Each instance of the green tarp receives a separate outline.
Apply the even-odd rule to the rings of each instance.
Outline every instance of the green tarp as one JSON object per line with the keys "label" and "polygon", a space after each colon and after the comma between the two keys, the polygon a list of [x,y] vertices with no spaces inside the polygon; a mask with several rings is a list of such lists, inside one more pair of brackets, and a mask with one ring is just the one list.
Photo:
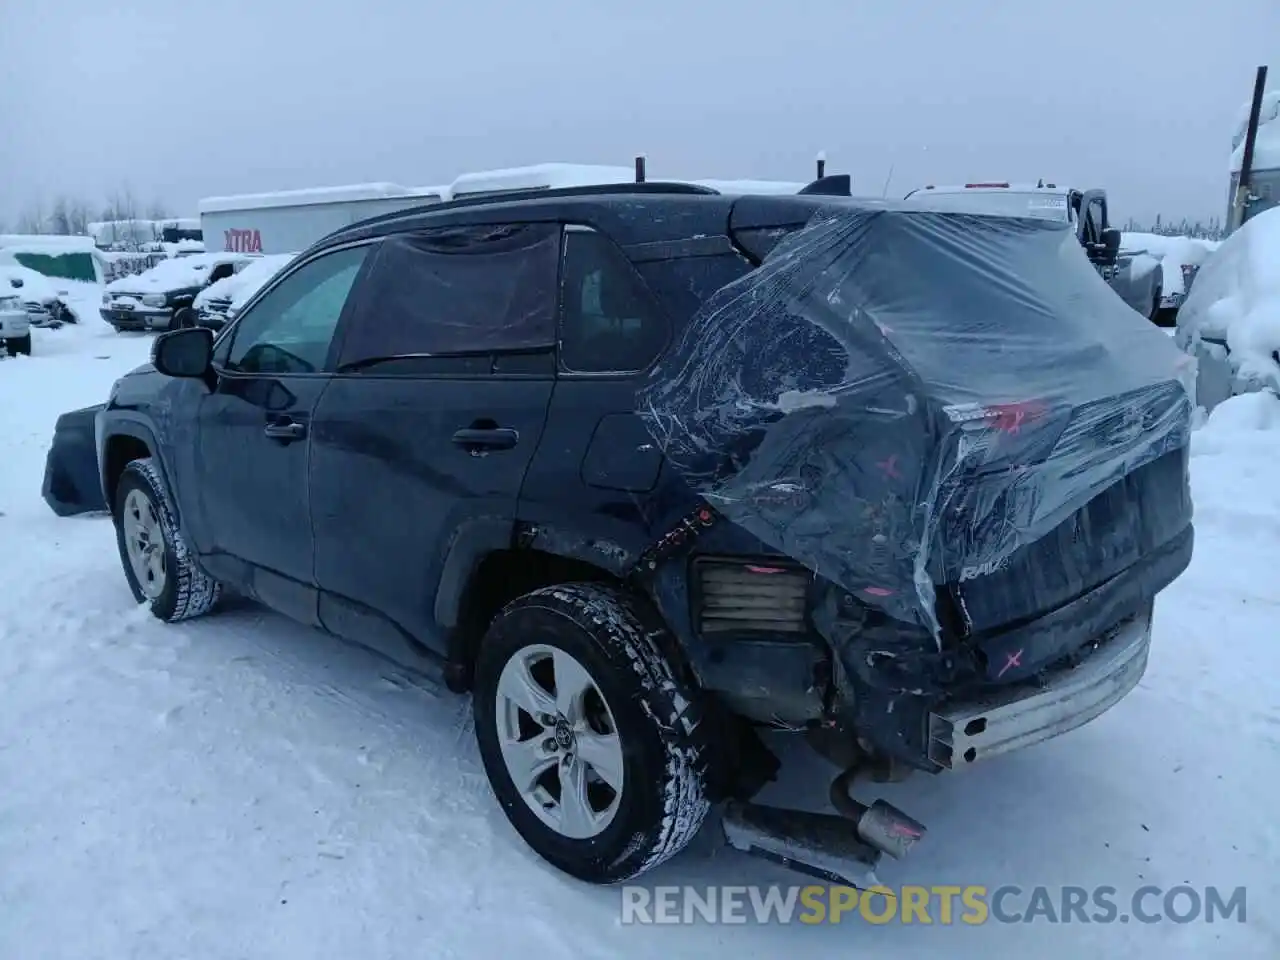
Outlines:
{"label": "green tarp", "polygon": [[38,253],[25,251],[13,253],[14,259],[22,265],[51,278],[58,278],[95,283],[98,279],[93,254],[87,251],[79,251],[52,253]]}

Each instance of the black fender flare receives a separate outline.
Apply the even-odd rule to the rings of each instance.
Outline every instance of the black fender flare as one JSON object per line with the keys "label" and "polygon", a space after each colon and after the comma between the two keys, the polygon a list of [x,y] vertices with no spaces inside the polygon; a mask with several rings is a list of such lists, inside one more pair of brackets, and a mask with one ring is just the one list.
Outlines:
{"label": "black fender flare", "polygon": [[453,534],[443,562],[434,600],[434,619],[447,636],[447,660],[461,663],[468,656],[467,641],[461,621],[468,590],[480,565],[490,554],[501,550],[526,549],[586,563],[623,581],[638,560],[638,554],[606,538],[569,530],[552,524],[528,523],[502,517],[477,517],[462,523]]}
{"label": "black fender flare", "polygon": [[181,530],[183,526],[180,507],[174,495],[170,469],[154,431],[145,421],[113,411],[103,411],[102,418],[102,437],[99,461],[103,494],[109,511],[114,509],[114,486],[118,477],[110,476],[108,471],[109,459],[107,454],[113,440],[120,437],[127,437],[144,444],[155,461],[172,511]]}

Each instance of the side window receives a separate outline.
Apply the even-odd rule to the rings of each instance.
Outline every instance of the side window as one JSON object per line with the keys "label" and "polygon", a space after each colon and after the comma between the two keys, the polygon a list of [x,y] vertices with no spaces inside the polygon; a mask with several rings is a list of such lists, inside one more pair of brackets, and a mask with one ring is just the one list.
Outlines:
{"label": "side window", "polygon": [[1095,242],[1100,242],[1102,237],[1102,232],[1105,226],[1103,218],[1103,209],[1101,200],[1096,200],[1091,202],[1088,209],[1091,235],[1089,238]]}
{"label": "side window", "polygon": [[271,374],[306,374],[323,370],[335,329],[352,286],[370,248],[366,245],[337,251],[306,263],[270,290],[241,318],[232,331],[230,347],[226,354],[226,368],[237,372]]}
{"label": "side window", "polygon": [[353,310],[338,362],[339,371],[372,370],[395,372],[406,358],[444,358],[540,350],[550,354],[555,344],[555,291],[560,248],[558,223],[443,227],[385,239],[370,264],[368,279]]}
{"label": "side window", "polygon": [[207,279],[206,285],[210,285],[219,280],[232,276],[235,271],[235,265],[231,263],[221,263],[216,265],[210,273]]}
{"label": "side window", "polygon": [[663,349],[668,339],[668,321],[632,265],[610,239],[594,231],[569,228],[565,234],[561,297],[560,353],[562,366],[570,372],[633,372],[645,369]]}

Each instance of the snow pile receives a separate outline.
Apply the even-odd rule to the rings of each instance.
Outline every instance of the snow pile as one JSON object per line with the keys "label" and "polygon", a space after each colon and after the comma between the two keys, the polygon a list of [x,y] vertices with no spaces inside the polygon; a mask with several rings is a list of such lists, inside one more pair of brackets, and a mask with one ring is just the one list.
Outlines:
{"label": "snow pile", "polygon": [[[1280,89],[1264,93],[1252,162],[1252,170],[1280,169]],[[1251,103],[1247,102],[1240,108],[1232,140],[1233,151],[1230,162],[1230,173],[1239,173],[1243,165],[1244,142],[1246,134]]]}
{"label": "snow pile", "polygon": [[1213,368],[1227,363],[1230,382],[1225,392],[1230,395],[1265,389],[1280,393],[1280,207],[1254,216],[1232,234],[1201,268],[1191,293],[1178,314],[1176,344],[1201,360],[1201,378],[1218,376]]}
{"label": "snow pile", "polygon": [[1171,236],[1139,232],[1127,232],[1122,234],[1122,249],[1127,251],[1142,252],[1160,261],[1162,269],[1162,295],[1166,297],[1185,293],[1182,271],[1182,265],[1201,266],[1219,246],[1221,242],[1193,238],[1177,235]]}
{"label": "snow pile", "polygon": [[141,274],[121,277],[106,285],[105,289],[112,292],[142,293],[159,292],[202,286],[211,268],[221,262],[226,262],[226,256],[221,254],[194,254],[178,258],[166,258]]}
{"label": "snow pile", "polygon": [[42,253],[61,252],[92,252],[96,250],[92,237],[54,235],[0,234],[0,249],[12,252],[38,252]]}
{"label": "snow pile", "polygon": [[71,281],[63,280],[57,285],[49,278],[32,269],[0,260],[0,295],[19,295],[23,300],[44,303],[58,299],[59,294],[68,291]]}

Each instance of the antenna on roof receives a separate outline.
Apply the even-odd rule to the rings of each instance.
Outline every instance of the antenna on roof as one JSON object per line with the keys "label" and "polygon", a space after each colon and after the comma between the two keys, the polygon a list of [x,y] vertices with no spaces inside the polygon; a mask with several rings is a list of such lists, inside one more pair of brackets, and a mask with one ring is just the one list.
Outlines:
{"label": "antenna on roof", "polygon": [[826,159],[826,155],[825,151],[819,151],[816,158],[816,180],[821,180],[825,177]]}
{"label": "antenna on roof", "polygon": [[1042,189],[1046,186],[1043,178],[1038,180],[1037,187],[1038,189]]}
{"label": "antenna on roof", "polygon": [[646,158],[642,155],[635,156],[635,183],[644,183],[646,180]]}

